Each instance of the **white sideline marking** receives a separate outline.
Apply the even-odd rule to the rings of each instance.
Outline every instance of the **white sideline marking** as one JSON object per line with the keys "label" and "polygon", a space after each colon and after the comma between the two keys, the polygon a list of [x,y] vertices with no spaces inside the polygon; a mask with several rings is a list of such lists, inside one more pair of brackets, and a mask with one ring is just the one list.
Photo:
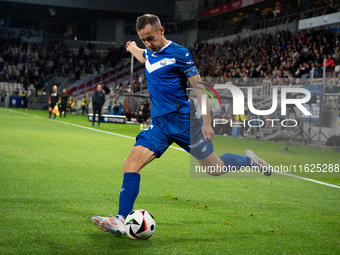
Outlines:
{"label": "white sideline marking", "polygon": [[[117,136],[126,138],[130,139],[134,139],[136,138],[132,137],[124,135],[106,131],[93,128],[89,127],[81,126],[82,125],[73,124],[57,120],[52,120],[55,122],[56,122],[73,126],[81,128],[99,132]],[[308,181],[327,186],[340,189],[340,186],[323,182],[308,178],[295,175],[281,172],[274,172],[280,174],[285,175],[304,180]],[[16,111],[10,109],[4,108],[0,108],[1,109],[2,109],[13,112],[18,113],[25,115],[31,116],[43,119],[45,119],[46,118],[37,115]],[[184,149],[172,146],[169,147],[175,149],[177,150],[184,151],[186,151]]]}
{"label": "white sideline marking", "polygon": [[282,172],[276,172],[274,173],[278,173],[280,174],[289,176],[301,179],[308,181],[314,182],[320,184],[336,188],[339,188],[340,190],[340,186],[339,186],[332,184],[326,183],[312,179],[308,178],[295,175]]}

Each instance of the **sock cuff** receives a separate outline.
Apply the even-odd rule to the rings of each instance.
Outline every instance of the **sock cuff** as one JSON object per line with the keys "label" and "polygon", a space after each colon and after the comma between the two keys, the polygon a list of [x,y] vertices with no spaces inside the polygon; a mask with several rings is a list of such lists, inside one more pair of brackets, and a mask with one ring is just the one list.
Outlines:
{"label": "sock cuff", "polygon": [[140,174],[131,172],[126,172],[128,173],[124,173],[124,180],[140,180]]}

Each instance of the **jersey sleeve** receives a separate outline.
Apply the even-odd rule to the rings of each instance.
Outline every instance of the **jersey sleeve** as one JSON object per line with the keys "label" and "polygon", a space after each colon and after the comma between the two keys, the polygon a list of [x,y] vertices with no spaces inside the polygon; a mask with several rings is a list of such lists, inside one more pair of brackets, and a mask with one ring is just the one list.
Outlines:
{"label": "jersey sleeve", "polygon": [[148,50],[145,49],[142,54],[142,55],[144,58],[145,60],[146,58],[146,51]]}
{"label": "jersey sleeve", "polygon": [[189,50],[183,47],[182,48],[176,49],[173,53],[176,60],[176,64],[180,71],[184,73],[188,79],[191,77],[196,75],[199,74],[198,70],[195,64],[192,56]]}

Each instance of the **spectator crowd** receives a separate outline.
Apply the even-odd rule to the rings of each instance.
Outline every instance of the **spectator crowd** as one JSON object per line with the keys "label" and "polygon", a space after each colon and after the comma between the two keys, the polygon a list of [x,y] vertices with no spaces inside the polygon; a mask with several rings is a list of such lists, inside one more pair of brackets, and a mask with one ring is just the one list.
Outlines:
{"label": "spectator crowd", "polygon": [[[225,82],[233,79],[236,85],[243,86],[256,85],[260,85],[264,79],[271,81],[273,85],[306,84],[313,74],[313,78],[321,78],[323,71],[323,62],[326,58],[326,76],[336,78],[335,66],[340,64],[340,32],[335,36],[321,26],[318,28],[314,28],[307,31],[303,30],[293,34],[288,31],[279,31],[274,34],[265,34],[260,37],[255,39],[251,37],[241,40],[239,37],[231,42],[226,41],[222,44],[218,44],[197,41],[191,51],[195,62],[202,76],[216,78],[221,82]],[[339,83],[334,86],[328,87],[328,92],[339,92]]]}
{"label": "spectator crowd", "polygon": [[46,45],[42,43],[36,43],[29,45],[25,42],[21,42],[19,38],[9,38],[4,36],[0,36],[0,82],[22,83],[25,90],[32,83],[36,89],[42,89],[48,81],[54,76],[61,76],[68,77],[70,73],[73,73],[76,80],[80,79],[81,73],[90,74],[98,73],[101,68],[106,67],[115,67],[122,58],[126,52],[123,48],[118,49],[114,47],[109,48],[103,55],[96,51],[90,42],[85,49],[82,45],[77,52],[66,47],[62,41],[54,40],[50,40]]}

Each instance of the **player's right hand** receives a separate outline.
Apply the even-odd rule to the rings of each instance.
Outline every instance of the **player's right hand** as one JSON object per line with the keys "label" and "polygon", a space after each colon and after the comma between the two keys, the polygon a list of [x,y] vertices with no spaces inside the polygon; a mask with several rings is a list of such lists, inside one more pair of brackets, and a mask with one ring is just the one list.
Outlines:
{"label": "player's right hand", "polygon": [[204,136],[205,140],[209,141],[213,140],[215,133],[211,126],[211,124],[206,122],[203,122],[202,131],[202,132]]}
{"label": "player's right hand", "polygon": [[135,42],[133,41],[128,41],[126,44],[126,50],[129,52],[131,52],[130,48],[131,50],[131,47],[137,46]]}

